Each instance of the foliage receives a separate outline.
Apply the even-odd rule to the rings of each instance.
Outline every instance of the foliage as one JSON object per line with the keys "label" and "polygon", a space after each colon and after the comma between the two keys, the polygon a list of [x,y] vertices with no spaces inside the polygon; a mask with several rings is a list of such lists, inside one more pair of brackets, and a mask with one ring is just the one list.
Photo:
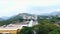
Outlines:
{"label": "foliage", "polygon": [[13,17],[7,20],[0,21],[0,26],[5,25],[6,25],[17,22],[21,22],[24,21],[20,18],[22,17],[16,16]]}
{"label": "foliage", "polygon": [[60,34],[60,29],[56,29],[50,32],[48,33],[51,34]]}
{"label": "foliage", "polygon": [[[53,22],[54,23],[60,21],[56,18],[58,17],[52,17],[52,19],[48,20],[44,18],[42,19],[41,20],[38,16],[38,20],[39,24],[32,27],[23,27],[23,29],[21,29],[21,31],[17,34],[34,34],[34,30],[36,33],[37,34],[60,34],[59,31],[60,33],[60,27],[59,27],[51,23]],[[0,26],[4,25],[5,24],[6,25],[11,23],[15,23],[13,22],[16,21],[20,22],[24,19],[20,19],[23,17],[16,16],[7,20],[1,21],[0,22]]]}
{"label": "foliage", "polygon": [[[36,25],[33,27],[25,27],[18,33],[21,34],[34,34],[33,30],[34,32],[35,30],[36,34],[51,34],[55,33],[53,34],[59,33],[60,29],[60,28],[55,25],[48,23],[41,23],[37,25]],[[59,29],[59,30],[58,31],[58,29]]]}
{"label": "foliage", "polygon": [[31,27],[25,27],[22,29],[21,30],[18,34],[33,34],[33,31]]}
{"label": "foliage", "polygon": [[56,29],[60,28],[52,24],[48,23],[41,23],[41,24],[34,26],[34,28],[37,33],[38,34],[47,34],[55,29]]}
{"label": "foliage", "polygon": [[27,27],[29,28],[24,28],[18,33],[23,34],[30,34],[28,33],[32,34],[33,31],[33,34],[34,34],[33,30],[34,32],[35,30],[36,34],[60,34],[59,31],[60,33],[60,27],[56,26],[57,25],[52,24],[52,21],[57,22],[58,22],[58,21],[57,17],[52,17],[52,19],[48,20],[44,18],[45,19],[40,19],[38,16],[39,19],[38,20],[39,24],[32,27],[33,28]]}

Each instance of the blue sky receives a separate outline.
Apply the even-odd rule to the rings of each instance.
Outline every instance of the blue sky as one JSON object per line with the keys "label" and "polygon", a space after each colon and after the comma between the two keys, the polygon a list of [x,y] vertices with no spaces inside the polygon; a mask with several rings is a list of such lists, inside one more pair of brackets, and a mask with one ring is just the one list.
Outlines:
{"label": "blue sky", "polygon": [[38,14],[50,13],[56,11],[60,11],[60,0],[0,0],[0,17],[5,16],[10,16],[15,15],[19,13],[25,13]]}

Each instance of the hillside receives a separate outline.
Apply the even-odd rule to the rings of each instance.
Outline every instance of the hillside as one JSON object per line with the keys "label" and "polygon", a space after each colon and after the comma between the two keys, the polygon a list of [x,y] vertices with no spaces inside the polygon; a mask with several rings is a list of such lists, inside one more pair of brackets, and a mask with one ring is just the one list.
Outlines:
{"label": "hillside", "polygon": [[6,20],[0,21],[0,26],[5,24],[6,25],[12,23],[14,23],[17,22],[15,23],[19,22],[19,23],[23,21],[22,15],[23,16],[25,15],[30,16],[34,16],[34,15],[26,13],[23,13],[13,16]]}

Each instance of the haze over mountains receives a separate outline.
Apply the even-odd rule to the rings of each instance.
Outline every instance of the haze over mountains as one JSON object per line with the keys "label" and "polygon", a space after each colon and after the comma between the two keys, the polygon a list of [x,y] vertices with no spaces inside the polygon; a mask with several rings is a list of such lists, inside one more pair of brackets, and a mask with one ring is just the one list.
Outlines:
{"label": "haze over mountains", "polygon": [[0,16],[0,21],[9,19],[10,18],[12,17],[3,16],[1,18]]}
{"label": "haze over mountains", "polygon": [[[4,16],[0,17],[0,23],[1,25],[0,26],[6,24],[15,23],[15,21],[18,22],[20,21],[21,23],[21,18],[23,18],[19,15],[25,15],[30,16],[34,16],[35,14],[23,13],[19,13],[19,14],[11,16],[12,17]],[[52,16],[56,15],[60,15],[60,12],[55,11],[57,12],[48,13],[41,15],[36,15],[39,16],[47,16],[45,15],[50,16],[54,15]]]}
{"label": "haze over mountains", "polygon": [[[47,16],[54,15],[60,15],[60,11],[54,11],[56,12],[46,13],[41,15],[49,15]],[[12,16],[10,17],[6,16],[2,16],[1,18],[0,16],[0,21],[3,20],[4,20],[14,17]],[[21,14],[15,15],[13,16],[25,15],[35,15],[33,14],[23,13],[19,13]]]}
{"label": "haze over mountains", "polygon": [[17,20],[20,18],[23,18],[19,15],[24,15],[31,16],[35,16],[33,14],[23,13],[19,13],[18,15],[14,15],[10,17],[6,16],[4,16],[0,17],[0,21],[7,20],[12,20],[10,21]]}
{"label": "haze over mountains", "polygon": [[5,20],[2,18],[0,18],[0,21]]}
{"label": "haze over mountains", "polygon": [[60,15],[60,11],[54,11],[56,12],[46,13],[41,15],[50,15],[48,16],[53,15]]}
{"label": "haze over mountains", "polygon": [[51,15],[60,15],[60,11],[57,12],[57,11],[53,12],[52,11]]}

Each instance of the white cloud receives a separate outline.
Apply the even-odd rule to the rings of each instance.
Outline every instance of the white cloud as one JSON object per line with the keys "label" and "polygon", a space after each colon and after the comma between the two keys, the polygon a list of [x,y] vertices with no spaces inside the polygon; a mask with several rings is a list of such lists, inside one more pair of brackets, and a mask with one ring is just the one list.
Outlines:
{"label": "white cloud", "polygon": [[[28,12],[30,11],[28,11],[30,7],[35,6],[45,7],[50,6],[59,5],[60,1],[56,0],[0,0],[0,16],[9,16],[19,13]],[[33,12],[31,13],[35,13],[37,12]],[[32,10],[31,9],[31,11],[32,11]]]}

